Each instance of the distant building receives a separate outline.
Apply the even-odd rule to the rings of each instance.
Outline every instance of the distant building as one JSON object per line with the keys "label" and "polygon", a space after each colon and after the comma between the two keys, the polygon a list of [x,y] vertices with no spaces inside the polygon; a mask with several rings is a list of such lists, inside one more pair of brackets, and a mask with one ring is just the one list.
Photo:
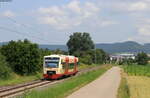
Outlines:
{"label": "distant building", "polygon": [[150,57],[150,54],[147,54],[148,57]]}
{"label": "distant building", "polygon": [[134,60],[136,55],[135,54],[125,53],[120,53],[122,54],[118,54],[110,55],[110,59],[111,61],[115,60],[116,61],[120,61],[124,59],[133,59]]}

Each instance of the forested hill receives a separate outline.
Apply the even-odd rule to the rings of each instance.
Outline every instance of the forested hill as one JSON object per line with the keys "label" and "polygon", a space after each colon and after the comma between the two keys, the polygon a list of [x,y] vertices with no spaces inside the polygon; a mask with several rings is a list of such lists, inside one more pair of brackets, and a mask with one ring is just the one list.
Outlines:
{"label": "forested hill", "polygon": [[58,49],[62,50],[67,51],[68,49],[66,45],[39,45],[40,48],[46,49],[46,48],[50,50],[54,50]]}
{"label": "forested hill", "polygon": [[142,52],[150,53],[150,43],[145,44],[143,45],[133,41],[127,41],[125,42],[119,43],[105,44],[96,44],[96,47],[99,48],[100,48],[106,51],[106,52],[113,53],[129,52],[134,53],[144,51]]}
{"label": "forested hill", "polygon": [[[109,53],[114,53],[129,52],[133,52],[131,53],[135,52],[139,52],[143,51],[147,53],[150,53],[150,43],[145,44],[143,45],[133,41],[126,41],[128,42],[114,43],[104,43],[96,44],[96,48],[100,48],[104,50]],[[44,45],[39,45],[40,49],[41,48],[47,49],[45,48],[52,50],[58,49],[62,50],[67,51],[67,46],[65,45],[46,45],[42,44]],[[7,42],[5,43],[0,43],[0,45],[7,44]]]}
{"label": "forested hill", "polygon": [[8,44],[8,42],[0,42],[0,46]]}

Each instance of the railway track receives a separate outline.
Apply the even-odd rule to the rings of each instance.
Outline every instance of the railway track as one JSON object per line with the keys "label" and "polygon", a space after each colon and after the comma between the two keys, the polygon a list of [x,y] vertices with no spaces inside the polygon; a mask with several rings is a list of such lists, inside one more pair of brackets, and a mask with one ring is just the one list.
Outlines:
{"label": "railway track", "polygon": [[[28,83],[22,84],[15,86],[4,87],[0,88],[0,98],[10,98],[22,93],[26,91],[30,90],[34,88],[39,87],[41,86],[42,88],[42,86],[55,84],[55,83],[64,81],[65,80],[69,79],[70,78],[65,78],[61,80],[47,81],[39,80]],[[88,68],[80,70],[76,76],[80,75],[80,74],[95,70],[101,67],[99,66],[92,68]]]}

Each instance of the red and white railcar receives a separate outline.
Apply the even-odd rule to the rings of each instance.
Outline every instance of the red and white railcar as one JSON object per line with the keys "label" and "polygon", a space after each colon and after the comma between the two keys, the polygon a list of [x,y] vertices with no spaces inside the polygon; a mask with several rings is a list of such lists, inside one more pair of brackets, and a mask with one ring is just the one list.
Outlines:
{"label": "red and white railcar", "polygon": [[66,76],[75,75],[78,71],[77,69],[79,60],[78,59],[78,58],[74,56],[62,55],[50,55],[48,56],[44,56],[44,60],[43,67],[44,74],[43,75],[45,79],[56,79]]}

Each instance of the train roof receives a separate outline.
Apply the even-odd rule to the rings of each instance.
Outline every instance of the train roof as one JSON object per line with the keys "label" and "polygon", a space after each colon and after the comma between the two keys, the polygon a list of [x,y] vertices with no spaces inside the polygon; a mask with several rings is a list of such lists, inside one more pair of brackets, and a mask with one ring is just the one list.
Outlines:
{"label": "train roof", "polygon": [[43,56],[46,57],[63,57],[61,58],[65,57],[74,58],[76,56],[68,55],[60,55],[52,54],[54,55]]}
{"label": "train roof", "polygon": [[73,62],[74,62],[75,58],[78,63],[79,59],[77,57],[69,55],[57,55],[53,54],[53,55],[44,56],[44,58],[51,57],[56,57],[61,58],[64,63],[68,57],[70,63]]}

